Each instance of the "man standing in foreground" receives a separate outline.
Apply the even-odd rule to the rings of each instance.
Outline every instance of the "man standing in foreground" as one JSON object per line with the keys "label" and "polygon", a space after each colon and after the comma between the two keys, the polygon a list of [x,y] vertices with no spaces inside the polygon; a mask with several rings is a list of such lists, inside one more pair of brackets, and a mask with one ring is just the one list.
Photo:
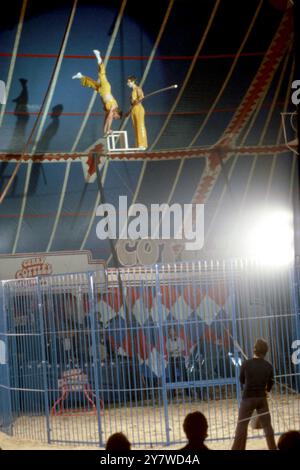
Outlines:
{"label": "man standing in foreground", "polygon": [[241,367],[240,374],[240,381],[243,388],[243,395],[239,411],[238,422],[236,429],[235,437],[232,450],[245,450],[246,446],[248,424],[254,410],[260,415],[259,417],[266,439],[269,450],[276,450],[276,445],[274,437],[274,432],[271,423],[271,418],[268,405],[266,392],[270,392],[273,385],[274,378],[272,365],[264,359],[268,351],[268,345],[266,341],[262,339],[258,339],[254,346],[254,357],[244,362]]}

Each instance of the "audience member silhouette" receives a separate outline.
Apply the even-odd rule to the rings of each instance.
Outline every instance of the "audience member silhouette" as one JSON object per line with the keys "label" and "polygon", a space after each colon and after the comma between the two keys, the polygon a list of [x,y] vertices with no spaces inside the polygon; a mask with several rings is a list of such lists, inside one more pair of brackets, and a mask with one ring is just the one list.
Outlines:
{"label": "audience member silhouette", "polygon": [[291,430],[281,435],[278,441],[278,445],[277,445],[279,450],[288,451],[300,450],[300,432],[295,430]]}
{"label": "audience member silhouette", "polygon": [[123,433],[115,433],[110,436],[107,441],[105,450],[110,451],[126,451],[131,450],[131,444],[127,438]]}
{"label": "audience member silhouette", "polygon": [[197,411],[188,414],[185,418],[183,425],[183,428],[188,440],[187,445],[180,450],[196,451],[209,450],[207,446],[204,443],[207,436],[208,424],[205,416],[201,412]]}

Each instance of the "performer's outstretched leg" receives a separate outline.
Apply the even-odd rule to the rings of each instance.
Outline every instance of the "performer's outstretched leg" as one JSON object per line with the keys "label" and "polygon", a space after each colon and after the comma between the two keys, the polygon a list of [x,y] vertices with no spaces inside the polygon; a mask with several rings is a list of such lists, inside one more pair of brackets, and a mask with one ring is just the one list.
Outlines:
{"label": "performer's outstretched leg", "polygon": [[101,55],[99,50],[93,50],[94,53],[96,57],[97,61],[99,65],[103,62],[102,61]]}
{"label": "performer's outstretched leg", "polygon": [[72,76],[72,79],[82,79],[83,77],[83,76],[79,71],[76,75]]}

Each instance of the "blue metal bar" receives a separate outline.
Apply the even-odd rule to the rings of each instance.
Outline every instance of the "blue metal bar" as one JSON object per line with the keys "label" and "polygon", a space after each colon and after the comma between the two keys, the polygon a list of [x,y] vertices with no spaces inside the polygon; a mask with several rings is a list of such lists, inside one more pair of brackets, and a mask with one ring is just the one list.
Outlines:
{"label": "blue metal bar", "polygon": [[240,404],[241,394],[239,378],[240,367],[239,366],[239,357],[238,353],[237,344],[239,344],[238,338],[237,327],[236,304],[236,299],[234,286],[235,286],[233,274],[233,268],[231,264],[230,276],[229,280],[230,280],[229,288],[230,290],[230,294],[232,299],[231,303],[232,313],[232,327],[234,343],[233,345],[234,347],[235,366],[236,389],[237,399]]}
{"label": "blue metal bar", "polygon": [[[290,288],[291,302],[293,309],[294,315],[295,337],[296,340],[300,340],[300,298],[299,300],[300,290],[299,277],[297,278],[297,271],[294,266],[290,273]],[[300,362],[295,367],[298,375],[296,377],[296,387],[298,393],[300,390]],[[299,270],[298,275],[299,276]]]}
{"label": "blue metal bar", "polygon": [[[161,298],[160,283],[159,268],[157,264],[155,267],[156,298],[158,310],[159,326],[159,334],[160,348],[163,355],[164,350],[163,329],[163,324],[162,307]],[[168,445],[170,445],[170,430],[169,425],[168,402],[167,395],[166,378],[165,369],[162,365],[162,394],[163,400],[165,421],[166,443]]]}
{"label": "blue metal bar", "polygon": [[0,407],[1,429],[8,434],[12,435],[13,414],[12,413],[12,403],[10,389],[10,371],[8,343],[8,337],[7,312],[4,289],[4,283],[0,281]]}
{"label": "blue metal bar", "polygon": [[99,390],[99,376],[96,358],[97,358],[97,352],[96,333],[95,335],[96,327],[96,319],[95,296],[94,281],[94,277],[93,273],[88,273],[89,295],[89,303],[91,318],[91,328],[92,348],[94,360],[94,372],[95,388],[96,400],[97,422],[98,426],[99,446],[102,447],[103,445],[102,435],[101,418],[101,408]]}
{"label": "blue metal bar", "polygon": [[[300,332],[298,313],[299,305],[298,271],[267,272],[259,266],[248,262],[198,262],[121,270],[123,293],[119,288],[116,271],[106,271],[106,283],[95,273],[42,277],[37,287],[34,280],[20,280],[5,282],[4,297],[5,308],[10,314],[7,318],[7,334],[11,413],[11,429],[14,419],[16,436],[38,439],[44,435],[43,418],[58,398],[64,396],[62,386],[55,383],[60,378],[62,383],[70,372],[82,371],[91,383],[96,403],[94,419],[86,416],[94,407],[81,389],[71,386],[69,392],[61,402],[61,411],[65,419],[59,419],[59,406],[51,417],[51,442],[88,443],[102,445],[110,433],[125,430],[133,444],[144,442],[160,444],[160,435],[166,435],[165,443],[177,442],[179,438],[173,430],[188,411],[194,409],[196,393],[203,399],[205,393],[211,400],[200,402],[201,409],[207,414],[214,440],[227,440],[231,409],[229,398],[239,397],[238,370],[240,352],[250,355],[256,337],[261,335],[269,339],[271,360],[276,366],[276,381],[280,384],[277,400],[272,403],[272,414],[278,417],[276,429],[286,430],[284,421],[293,427],[299,407],[292,392],[300,377],[290,361],[290,343]],[[179,374],[169,379],[170,362],[165,368],[165,351],[169,325],[173,326],[184,345],[185,364],[181,359],[176,365]],[[191,357],[199,349],[196,361],[205,361],[198,369],[188,369]],[[172,398],[172,391],[184,392],[187,387],[189,392],[188,400],[184,395]],[[101,348],[102,336],[109,339],[107,346],[108,357]],[[228,337],[233,339],[230,362],[227,354]],[[105,400],[105,414],[99,416],[102,393]],[[127,360],[118,355],[119,346],[126,350]],[[82,404],[83,414],[75,414],[78,403]],[[84,299],[89,300],[89,309],[83,307]],[[0,409],[4,408],[1,402],[1,375],[0,371]],[[38,333],[45,343],[36,341]],[[45,407],[45,392],[49,398]],[[285,401],[284,406],[279,403],[281,398]],[[139,413],[146,408],[148,413]]]}
{"label": "blue metal bar", "polygon": [[36,284],[37,294],[39,318],[40,334],[42,350],[42,366],[44,386],[44,400],[46,419],[46,426],[47,440],[50,445],[51,442],[51,434],[50,421],[49,404],[48,385],[47,376],[46,359],[45,350],[46,352],[45,335],[44,321],[43,314],[43,309],[42,300],[40,278],[36,278],[37,286]]}

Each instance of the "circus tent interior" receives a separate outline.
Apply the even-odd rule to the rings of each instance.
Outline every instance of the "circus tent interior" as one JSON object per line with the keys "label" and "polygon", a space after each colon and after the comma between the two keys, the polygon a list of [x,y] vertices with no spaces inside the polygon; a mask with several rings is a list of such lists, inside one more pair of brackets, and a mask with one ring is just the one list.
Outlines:
{"label": "circus tent interior", "polygon": [[[151,264],[158,261],[178,261],[248,256],[246,241],[251,235],[264,239],[263,252],[284,221],[292,227],[298,188],[298,172],[296,136],[296,108],[291,101],[292,83],[297,77],[294,41],[294,6],[292,1],[259,0],[242,2],[235,0],[207,0],[199,2],[177,0],[145,1],[142,8],[135,0],[37,2],[33,0],[10,1],[1,15],[0,79],[6,84],[7,102],[1,105],[0,124],[0,181],[1,189],[0,220],[0,252],[3,257],[25,253],[46,253],[83,250],[90,252],[92,258],[113,265]],[[117,207],[120,195],[127,196],[128,205],[139,202],[149,208],[151,204],[204,204],[204,244],[199,251],[186,250],[178,241],[155,256],[129,256],[126,246],[119,248],[117,261],[112,254],[112,242],[97,238],[97,208],[103,200]],[[177,88],[150,97],[145,102],[148,149],[143,152],[117,152],[107,155],[102,129],[103,111],[99,97],[70,78],[79,71],[90,76],[96,75],[95,48],[100,50],[105,58],[113,92],[124,112],[130,107],[130,91],[126,85],[128,75],[137,76],[146,94],[177,83]],[[130,143],[134,140],[131,119],[113,122],[113,128],[127,130]],[[267,232],[251,234],[265,213],[273,219]],[[286,242],[283,234],[274,245]],[[287,119],[284,129],[282,116]]]}

